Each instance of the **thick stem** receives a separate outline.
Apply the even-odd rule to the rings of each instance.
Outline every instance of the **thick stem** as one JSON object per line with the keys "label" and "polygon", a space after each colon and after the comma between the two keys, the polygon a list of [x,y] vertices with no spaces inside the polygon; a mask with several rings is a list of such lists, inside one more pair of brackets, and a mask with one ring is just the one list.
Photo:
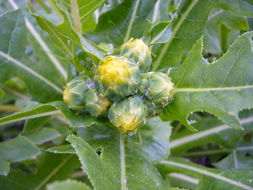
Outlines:
{"label": "thick stem", "polygon": [[15,112],[19,111],[23,109],[23,107],[19,107],[11,105],[0,105],[0,111],[7,112]]}
{"label": "thick stem", "polygon": [[82,33],[82,27],[80,19],[79,10],[78,4],[78,0],[72,0],[70,1],[71,9],[71,13],[73,20],[75,28],[81,35]]}
{"label": "thick stem", "polygon": [[120,156],[121,172],[121,190],[127,190],[126,183],[126,171],[125,156],[125,133],[124,135],[121,131],[120,134]]}

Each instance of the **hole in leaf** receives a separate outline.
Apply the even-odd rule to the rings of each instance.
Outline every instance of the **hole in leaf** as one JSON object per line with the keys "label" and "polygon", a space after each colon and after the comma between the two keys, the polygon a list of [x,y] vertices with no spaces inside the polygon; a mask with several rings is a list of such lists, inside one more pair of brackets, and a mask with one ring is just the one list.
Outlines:
{"label": "hole in leaf", "polygon": [[101,157],[103,152],[103,148],[102,147],[98,147],[96,150],[96,152],[99,156],[100,157]]}

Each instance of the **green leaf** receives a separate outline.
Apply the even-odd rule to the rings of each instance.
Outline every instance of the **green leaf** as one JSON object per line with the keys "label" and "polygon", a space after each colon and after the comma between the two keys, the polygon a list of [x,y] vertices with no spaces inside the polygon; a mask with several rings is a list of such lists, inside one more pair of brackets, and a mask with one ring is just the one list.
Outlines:
{"label": "green leaf", "polygon": [[10,162],[9,161],[4,159],[0,159],[0,177],[2,175],[7,176],[10,170]]}
{"label": "green leaf", "polygon": [[32,65],[30,60],[26,58],[23,54],[24,54],[26,39],[26,32],[24,16],[20,10],[15,11],[11,11],[1,15],[0,20],[0,24],[5,29],[0,31],[0,83],[4,82],[12,77],[18,77],[24,81],[28,87],[30,92],[35,99],[42,101],[55,100],[59,98],[61,93],[62,93],[62,89],[55,84],[44,75],[42,75],[40,70]]}
{"label": "green leaf", "polygon": [[39,145],[52,140],[56,138],[61,136],[58,131],[52,128],[43,128],[40,130],[36,131],[36,133],[28,134],[24,136],[27,138],[35,144],[38,144]]}
{"label": "green leaf", "polygon": [[76,136],[72,135],[67,137],[67,141],[69,141],[72,145],[76,152],[82,165],[83,170],[88,173],[90,179],[95,189],[99,190],[100,189],[108,190],[117,189],[119,188],[119,185],[112,176],[116,174],[111,173],[111,170],[107,170],[110,168],[106,168],[105,163],[103,163],[100,159],[98,155],[87,142]]}
{"label": "green leaf", "polygon": [[196,43],[181,66],[171,72],[171,77],[176,87],[174,98],[173,102],[164,109],[163,116],[164,119],[172,119],[181,121],[186,126],[193,129],[190,123],[187,119],[192,112],[201,111],[206,111],[218,117],[223,122],[231,127],[239,129],[241,128],[240,122],[238,118],[238,112],[244,109],[248,109],[253,107],[253,98],[252,94],[253,90],[252,76],[253,68],[251,61],[253,58],[251,37],[253,33],[249,32],[242,35],[237,39],[229,49],[226,54],[215,63],[209,64],[202,56],[202,38]]}
{"label": "green leaf", "polygon": [[67,105],[66,105],[62,102],[58,101],[60,102],[54,102],[46,104],[41,104],[33,102],[32,106],[19,112],[13,114],[2,118],[0,118],[0,125],[2,125],[6,124],[23,120],[32,119],[41,117],[54,115],[62,113],[69,122],[71,127],[83,127],[90,126],[98,122],[98,120],[97,119],[86,114],[86,115],[81,113],[78,115],[73,111],[69,109]]}
{"label": "green leaf", "polygon": [[[170,132],[170,126],[168,122],[163,122],[157,118],[151,118],[145,125],[140,128],[138,134],[134,134],[127,136],[125,140],[121,138],[119,131],[115,127],[111,127],[110,124],[94,125],[96,126],[79,129],[77,134],[91,145],[95,151],[101,152],[101,159],[116,177],[114,176],[115,179],[119,184],[126,176],[127,188],[140,189],[150,188],[155,189],[164,189],[164,183],[159,174],[150,162],[157,161],[168,155],[168,143]],[[126,172],[124,175],[124,168],[126,168]],[[157,131],[159,127],[162,131]],[[147,173],[150,175],[143,175]],[[147,187],[144,185],[142,184],[147,184]],[[125,158],[125,164],[123,163]],[[143,179],[140,181],[137,179]]]}
{"label": "green leaf", "polygon": [[19,136],[15,138],[7,141],[5,141],[0,143],[0,151],[1,165],[0,170],[1,168],[0,174],[5,175],[7,175],[9,171],[9,168],[10,162],[14,162],[21,161],[37,156],[40,152],[40,151],[31,141],[26,138],[22,136]]}
{"label": "green leaf", "polygon": [[19,136],[15,138],[7,141],[5,141],[0,143],[0,154],[2,159],[4,159],[8,160],[12,162],[21,161],[35,156],[39,154],[40,152],[40,150],[30,141],[26,138],[22,136]]}
{"label": "green leaf", "polygon": [[79,33],[82,34],[87,31],[90,31],[95,29],[97,23],[96,23],[94,11],[102,6],[105,1],[106,0],[95,0],[91,1],[87,0],[73,0],[75,1],[69,0],[62,0],[64,5],[71,13],[72,18],[74,26]]}
{"label": "green leaf", "polygon": [[237,152],[236,150],[234,151],[226,157],[217,163],[215,163],[215,166],[220,169],[234,169],[247,168],[251,168],[253,166],[253,162],[252,158],[248,156],[243,152]]}
{"label": "green leaf", "polygon": [[58,146],[52,147],[46,150],[49,152],[59,154],[75,154],[75,152],[74,148],[70,145],[62,145]]}
{"label": "green leaf", "polygon": [[89,38],[98,43],[111,43],[117,46],[121,45],[122,43],[127,41],[131,38],[140,38],[151,29],[152,25],[151,21],[148,19],[154,8],[156,1],[152,0],[147,1],[141,0],[129,0],[125,1],[109,11],[105,13],[100,16],[98,24],[96,30],[90,33]]}
{"label": "green leaf", "polygon": [[170,12],[168,10],[170,5],[174,3],[175,2],[173,2],[169,0],[157,0],[155,4],[153,9],[151,11],[148,19],[150,20],[153,25],[159,24],[161,22],[165,22],[169,20],[170,16]]}
{"label": "green leaf", "polygon": [[88,186],[81,182],[73,180],[64,180],[66,181],[56,182],[55,182],[47,186],[47,190],[60,190],[58,189],[65,190],[90,190],[90,188]]}
{"label": "green leaf", "polygon": [[240,121],[244,129],[245,130],[240,130],[234,129],[226,125],[224,125],[216,119],[212,118],[202,118],[195,123],[194,126],[199,132],[193,133],[187,129],[172,135],[172,139],[170,142],[170,147],[173,154],[183,152],[198,147],[200,147],[209,143],[214,143],[226,149],[236,148],[236,145],[240,138],[241,138],[251,130],[253,119],[252,115],[244,116]]}
{"label": "green leaf", "polygon": [[[108,130],[106,126],[102,130],[102,126],[96,129],[92,129],[96,126],[89,128],[84,135],[89,139],[92,144],[92,147],[86,142],[80,138],[75,136],[70,136],[66,139],[70,141],[76,152],[82,164],[83,169],[88,175],[92,182],[94,188],[98,190],[100,189],[107,190],[125,188],[125,182],[128,189],[137,189],[144,190],[148,188],[155,189],[164,189],[164,183],[162,179],[159,174],[153,166],[148,162],[146,158],[141,155],[138,150],[134,147],[132,143],[128,144],[129,143],[124,144],[122,139],[120,140],[119,132],[114,129]],[[95,150],[102,151],[100,157]],[[100,131],[101,135],[97,134],[95,135],[94,131]],[[91,130],[89,133],[89,129]],[[95,136],[91,135],[94,134]]]}
{"label": "green leaf", "polygon": [[33,103],[32,106],[30,106],[25,109],[21,111],[7,116],[2,118],[0,118],[0,124],[6,124],[14,122],[23,120],[36,118],[38,117],[42,117],[55,114],[60,113],[60,112],[56,110],[56,108],[50,105],[46,105],[35,103]]}
{"label": "green leaf", "polygon": [[36,133],[46,122],[50,120],[51,116],[45,116],[43,117],[42,117],[26,120],[23,131],[22,130],[22,134],[27,134]]}
{"label": "green leaf", "polygon": [[[63,86],[66,84],[67,79],[68,63],[66,59],[65,58],[65,54],[61,53],[54,44],[48,35],[43,31],[37,29],[36,32],[34,26],[31,24],[27,24],[27,27],[32,35],[28,34],[28,43],[33,46],[32,47],[32,55],[29,55],[30,59],[33,63],[35,61],[39,64],[33,65],[33,68],[40,71],[45,76],[49,79],[55,82],[56,85]],[[27,58],[24,60],[28,62]],[[28,22],[30,21],[25,21]]]}
{"label": "green leaf", "polygon": [[61,15],[63,19],[63,20],[60,24],[56,25],[51,22],[45,18],[39,15],[34,13],[33,15],[42,29],[49,33],[52,38],[57,46],[64,52],[68,55],[70,60],[74,66],[75,66],[78,71],[82,72],[85,68],[80,62],[77,57],[78,56],[74,53],[78,50],[81,49],[94,59],[97,63],[103,56],[103,52],[98,49],[94,44],[76,32],[70,19],[66,12],[59,8],[58,4],[54,3],[57,10]]}
{"label": "green leaf", "polygon": [[65,155],[45,154],[38,159],[31,163],[33,167],[31,169],[31,165],[27,164],[23,164],[23,169],[19,168],[11,170],[8,176],[0,176],[0,183],[2,189],[10,190],[38,190],[42,189],[44,190],[46,185],[51,183],[57,180],[63,180],[67,178],[70,178],[75,169],[77,169],[79,165],[78,160],[72,155]]}
{"label": "green leaf", "polygon": [[[227,50],[228,46],[229,47],[236,37],[240,35],[240,30],[241,30],[245,31],[249,29],[246,17],[242,16],[240,16],[231,12],[220,9],[214,9],[216,10],[212,11],[208,18],[208,20],[206,26],[204,37],[204,48],[205,52],[214,54],[215,55],[220,55]],[[225,29],[222,28],[225,27]]]}
{"label": "green leaf", "polygon": [[145,125],[140,128],[138,132],[139,134],[134,136],[128,137],[128,141],[134,144],[131,146],[135,146],[136,142],[140,141],[139,144],[140,151],[147,153],[148,160],[149,159],[153,161],[160,161],[169,155],[169,140],[171,132],[170,122],[164,122],[159,118],[152,118],[147,121]]}
{"label": "green leaf", "polygon": [[231,189],[235,190],[239,189],[252,190],[253,188],[253,181],[249,180],[252,179],[253,173],[251,169],[231,170],[225,170],[225,171],[209,168],[204,167],[196,164],[194,164],[189,161],[185,161],[184,159],[176,158],[170,158],[172,159],[162,161],[158,166],[164,175],[168,175],[168,173],[175,172],[184,174],[196,178],[200,181],[197,189],[222,189],[220,190]]}
{"label": "green leaf", "polygon": [[[74,52],[74,40],[76,40],[78,38],[73,29],[71,25],[66,25],[68,26],[65,25],[70,23],[66,23],[68,22],[64,20],[64,25],[56,26],[45,18],[41,16],[37,15],[34,14],[33,16],[35,17],[38,25],[44,30],[49,33],[50,36],[57,46],[69,57],[68,59],[72,61],[72,63],[77,69],[77,70],[81,71],[83,68],[82,66],[76,58],[76,56]],[[59,29],[64,28],[65,32],[64,33]],[[68,33],[68,35],[65,34]]]}
{"label": "green leaf", "polygon": [[[187,54],[198,39],[203,35],[205,27],[206,22],[209,14],[214,7],[221,7],[228,10],[232,11],[235,13],[245,16],[253,16],[252,12],[253,10],[253,5],[246,0],[236,0],[232,1],[228,0],[218,0],[220,1],[212,0],[205,1],[195,0],[191,1],[185,0],[181,1],[180,5],[177,11],[178,16],[175,16],[174,18],[168,26],[167,29],[162,30],[166,36],[169,31],[170,35],[167,42],[159,46],[156,51],[156,57],[153,63],[152,70],[155,70],[170,66],[177,66],[181,61],[183,57]],[[164,34],[158,34],[161,36]]]}

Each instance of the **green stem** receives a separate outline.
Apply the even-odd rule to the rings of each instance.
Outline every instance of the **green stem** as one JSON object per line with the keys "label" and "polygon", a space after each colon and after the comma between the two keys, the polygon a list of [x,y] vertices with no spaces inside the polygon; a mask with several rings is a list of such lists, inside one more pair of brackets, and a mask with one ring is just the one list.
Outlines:
{"label": "green stem", "polygon": [[70,1],[71,9],[71,13],[74,25],[76,30],[81,34],[82,34],[82,27],[80,19],[79,11],[78,6],[78,1],[76,0],[72,0]]}
{"label": "green stem", "polygon": [[126,171],[125,156],[125,133],[124,135],[121,131],[120,134],[120,157],[121,173],[121,190],[127,190],[126,183]]}
{"label": "green stem", "polygon": [[22,108],[23,110],[23,107],[19,107],[11,105],[0,105],[0,111],[7,112],[16,112],[21,110]]}
{"label": "green stem", "polygon": [[10,88],[6,87],[3,89],[11,93],[20,98],[25,100],[29,99],[29,97],[14,90]]}

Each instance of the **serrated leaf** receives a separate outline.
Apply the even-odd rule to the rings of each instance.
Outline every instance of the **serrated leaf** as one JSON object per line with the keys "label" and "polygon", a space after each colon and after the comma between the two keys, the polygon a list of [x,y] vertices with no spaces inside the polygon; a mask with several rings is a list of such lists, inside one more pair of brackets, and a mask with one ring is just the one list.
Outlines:
{"label": "serrated leaf", "polygon": [[30,141],[26,138],[22,136],[19,136],[15,138],[7,141],[5,141],[0,143],[0,151],[1,165],[0,170],[1,168],[0,174],[5,175],[7,175],[9,171],[9,168],[10,162],[15,162],[25,160],[37,156],[40,152],[39,148],[37,147]]}
{"label": "serrated leaf", "polygon": [[[140,152],[133,145],[133,143],[126,143],[125,150],[125,154],[122,148],[122,140],[120,144],[120,137],[119,132],[114,129],[108,130],[106,126],[104,130],[101,127],[94,130],[96,131],[102,129],[101,133],[102,135],[94,133],[92,127],[90,133],[88,127],[85,135],[90,141],[92,143],[92,147],[86,142],[79,138],[75,136],[68,137],[67,141],[70,141],[72,145],[75,149],[81,161],[84,171],[88,173],[93,185],[97,189],[114,189],[116,190],[125,188],[124,183],[126,183],[127,188],[132,189],[137,189],[144,190],[148,188],[160,190],[165,188],[164,183],[159,174],[156,170]],[[94,150],[101,151],[100,157]],[[103,175],[103,181],[100,180]],[[96,136],[92,136],[93,133]],[[126,165],[124,164],[124,158]],[[104,183],[104,186],[100,186]],[[124,171],[126,172],[124,175]]]}
{"label": "serrated leaf", "polygon": [[[161,180],[160,175],[152,165],[151,162],[156,162],[168,154],[168,141],[170,130],[170,126],[167,122],[163,122],[158,118],[153,118],[146,122],[148,123],[139,129],[139,134],[133,134],[127,137],[123,143],[118,130],[105,123],[101,125],[96,125],[92,127],[79,129],[77,134],[90,144],[95,151],[101,152],[100,158],[106,165],[117,177],[114,176],[114,180],[118,183],[124,179],[124,174],[120,174],[125,168],[120,166],[124,158],[125,159],[126,175],[126,184],[128,189],[146,189],[144,188],[160,189],[164,188],[163,180]],[[122,143],[125,147],[126,148],[122,148]],[[161,127],[161,131],[157,130]],[[146,173],[150,175],[143,175]]]}
{"label": "serrated leaf", "polygon": [[199,179],[199,183],[197,187],[197,189],[201,190],[202,189],[219,189],[223,190],[230,189],[236,190],[239,189],[252,190],[253,188],[253,181],[249,180],[252,179],[253,173],[251,169],[231,170],[221,170],[209,168],[204,167],[179,158],[171,158],[171,159],[163,161],[162,161],[160,165],[158,166],[165,176],[166,174],[173,172],[182,173],[193,177]]}
{"label": "serrated leaf", "polygon": [[83,171],[87,172],[94,188],[98,190],[100,189],[109,190],[117,189],[120,187],[119,186],[113,177],[114,176],[111,172],[109,168],[106,168],[105,163],[103,163],[100,159],[98,155],[92,148],[89,144],[77,136],[72,135],[67,137],[67,141],[69,141],[72,145],[76,152],[82,165]]}
{"label": "serrated leaf", "polygon": [[238,117],[238,112],[244,109],[248,109],[253,107],[253,84],[252,78],[253,66],[250,61],[253,59],[252,44],[251,40],[253,32],[249,32],[242,35],[237,39],[229,49],[226,54],[215,63],[210,64],[202,56],[202,38],[196,43],[181,66],[171,72],[171,77],[176,87],[174,98],[173,102],[164,109],[163,116],[164,119],[172,119],[181,121],[186,126],[193,129],[187,118],[192,112],[201,111],[206,111],[216,116],[223,122],[231,127],[240,129],[241,127]]}
{"label": "serrated leaf", "polygon": [[227,50],[227,49],[236,38],[236,37],[240,35],[240,30],[247,31],[248,29],[248,25],[246,17],[242,16],[220,9],[215,9],[215,10],[211,12],[208,18],[206,25],[204,36],[204,49],[206,53],[210,53],[216,55],[220,55]]}
{"label": "serrated leaf", "polygon": [[[166,43],[159,46],[161,48],[156,48],[156,55],[155,59],[153,63],[152,70],[155,70],[170,66],[175,66],[179,65],[183,57],[187,54],[198,39],[203,35],[206,22],[209,14],[212,9],[216,7],[221,7],[225,9],[244,16],[253,16],[252,12],[253,8],[252,3],[250,3],[246,0],[236,0],[232,1],[228,0],[213,0],[205,1],[195,0],[191,1],[185,0],[181,1],[180,5],[177,11],[178,16],[174,17],[167,29],[162,30],[164,34],[171,33]],[[161,36],[163,34],[158,34]]]}
{"label": "serrated leaf", "polygon": [[58,189],[65,190],[90,190],[90,188],[88,186],[81,182],[73,180],[64,180],[66,181],[55,182],[47,186],[47,190],[60,190]]}

